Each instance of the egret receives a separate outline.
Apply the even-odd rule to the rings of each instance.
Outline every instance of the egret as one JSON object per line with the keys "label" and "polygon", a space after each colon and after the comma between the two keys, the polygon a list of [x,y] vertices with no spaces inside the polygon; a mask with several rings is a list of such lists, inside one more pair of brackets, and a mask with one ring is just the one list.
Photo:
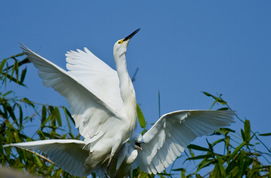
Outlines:
{"label": "egret", "polygon": [[229,126],[233,121],[234,112],[227,110],[212,111],[210,110],[180,110],[168,113],[160,117],[157,121],[145,134],[141,135],[137,138],[132,137],[136,124],[137,115],[136,108],[136,97],[134,87],[127,70],[126,59],[126,53],[128,44],[130,40],[139,30],[139,28],[124,38],[119,40],[114,44],[113,53],[116,65],[116,70],[113,69],[97,57],[88,49],[72,51],[66,52],[66,66],[67,70],[64,70],[53,63],[24,46],[21,47],[30,60],[38,70],[40,78],[42,79],[45,86],[51,87],[66,98],[71,107],[75,124],[84,140],[66,139],[57,139],[43,140],[20,143],[13,143],[4,145],[5,147],[12,146],[43,153],[59,167],[73,175],[78,176],[86,176],[93,172],[97,173],[102,177],[120,177],[120,172],[132,166],[138,166],[143,171],[154,174],[162,172],[183,152],[187,145],[197,137],[210,134],[217,129],[222,127]]}

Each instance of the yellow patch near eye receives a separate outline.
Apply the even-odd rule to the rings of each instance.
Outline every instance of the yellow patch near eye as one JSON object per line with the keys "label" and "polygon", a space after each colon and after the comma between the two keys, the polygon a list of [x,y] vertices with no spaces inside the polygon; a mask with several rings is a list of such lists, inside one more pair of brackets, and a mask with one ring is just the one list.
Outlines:
{"label": "yellow patch near eye", "polygon": [[123,40],[119,40],[118,43],[119,44],[123,43]]}

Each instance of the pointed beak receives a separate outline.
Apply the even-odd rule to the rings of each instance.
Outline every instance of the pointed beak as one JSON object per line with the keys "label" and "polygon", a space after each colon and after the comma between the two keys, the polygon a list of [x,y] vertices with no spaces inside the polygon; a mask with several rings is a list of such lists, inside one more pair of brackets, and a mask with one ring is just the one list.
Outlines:
{"label": "pointed beak", "polygon": [[137,141],[136,140],[134,147],[136,149],[140,151],[142,151],[143,150],[141,146],[141,143]]}
{"label": "pointed beak", "polygon": [[141,146],[135,145],[135,148],[138,150],[142,151],[143,150]]}
{"label": "pointed beak", "polygon": [[123,39],[123,41],[127,41],[131,39],[134,35],[140,31],[140,28],[137,29],[129,35]]}

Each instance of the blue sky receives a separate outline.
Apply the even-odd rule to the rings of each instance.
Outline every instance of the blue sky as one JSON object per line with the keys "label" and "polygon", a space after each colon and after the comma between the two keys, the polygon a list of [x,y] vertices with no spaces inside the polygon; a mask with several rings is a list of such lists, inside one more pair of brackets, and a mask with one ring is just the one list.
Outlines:
{"label": "blue sky", "polygon": [[[66,1],[62,0],[56,1],[33,1],[10,0],[1,2],[0,9],[0,49],[1,59],[20,52],[19,43],[23,43],[36,52],[64,68],[65,64],[65,54],[67,50],[87,47],[110,66],[115,67],[112,52],[114,42],[140,27],[141,31],[130,42],[127,55],[129,74],[133,74],[138,66],[139,72],[134,84],[137,94],[137,100],[149,122],[155,121],[158,117],[157,94],[159,89],[161,95],[161,114],[180,109],[208,109],[211,103],[210,99],[203,95],[200,91],[205,91],[215,94],[222,93],[224,98],[237,113],[240,117],[250,119],[254,131],[270,132],[271,119],[270,114],[271,88],[270,79],[271,54],[270,49],[271,33],[271,2],[266,0],[258,1],[150,1],[100,1],[96,0],[86,1]],[[26,95],[30,98],[39,102],[50,104],[62,105],[66,103],[64,99],[51,89],[45,88],[42,84],[33,66],[29,64],[26,89],[18,89],[18,94],[22,96]],[[241,125],[237,123],[233,127],[237,128]]]}

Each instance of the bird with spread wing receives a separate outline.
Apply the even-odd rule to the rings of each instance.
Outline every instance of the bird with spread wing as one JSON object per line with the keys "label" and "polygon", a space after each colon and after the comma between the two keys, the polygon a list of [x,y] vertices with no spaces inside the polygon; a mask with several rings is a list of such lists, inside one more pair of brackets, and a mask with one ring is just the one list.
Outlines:
{"label": "bird with spread wing", "polygon": [[13,143],[4,145],[5,147],[12,146],[43,153],[59,167],[73,175],[78,176],[86,176],[93,172],[95,172],[102,177],[119,177],[124,176],[132,165],[137,166],[143,171],[154,174],[162,172],[183,152],[187,145],[197,137],[210,134],[218,128],[228,126],[233,122],[233,112],[228,110],[210,111],[212,110],[180,110],[168,113],[159,118],[158,120],[147,132],[135,139],[132,137],[136,124],[137,115],[136,108],[136,97],[134,87],[127,70],[126,59],[126,53],[129,41],[140,30],[138,29],[131,34],[115,43],[113,49],[113,53],[116,65],[116,71],[102,61],[86,48],[84,50],[68,51],[66,55],[66,71],[26,47],[22,46],[23,51],[38,70],[40,78],[42,79],[45,86],[51,87],[66,98],[71,107],[74,120],[77,128],[85,140],[65,139],[59,139],[43,140],[20,143]]}

